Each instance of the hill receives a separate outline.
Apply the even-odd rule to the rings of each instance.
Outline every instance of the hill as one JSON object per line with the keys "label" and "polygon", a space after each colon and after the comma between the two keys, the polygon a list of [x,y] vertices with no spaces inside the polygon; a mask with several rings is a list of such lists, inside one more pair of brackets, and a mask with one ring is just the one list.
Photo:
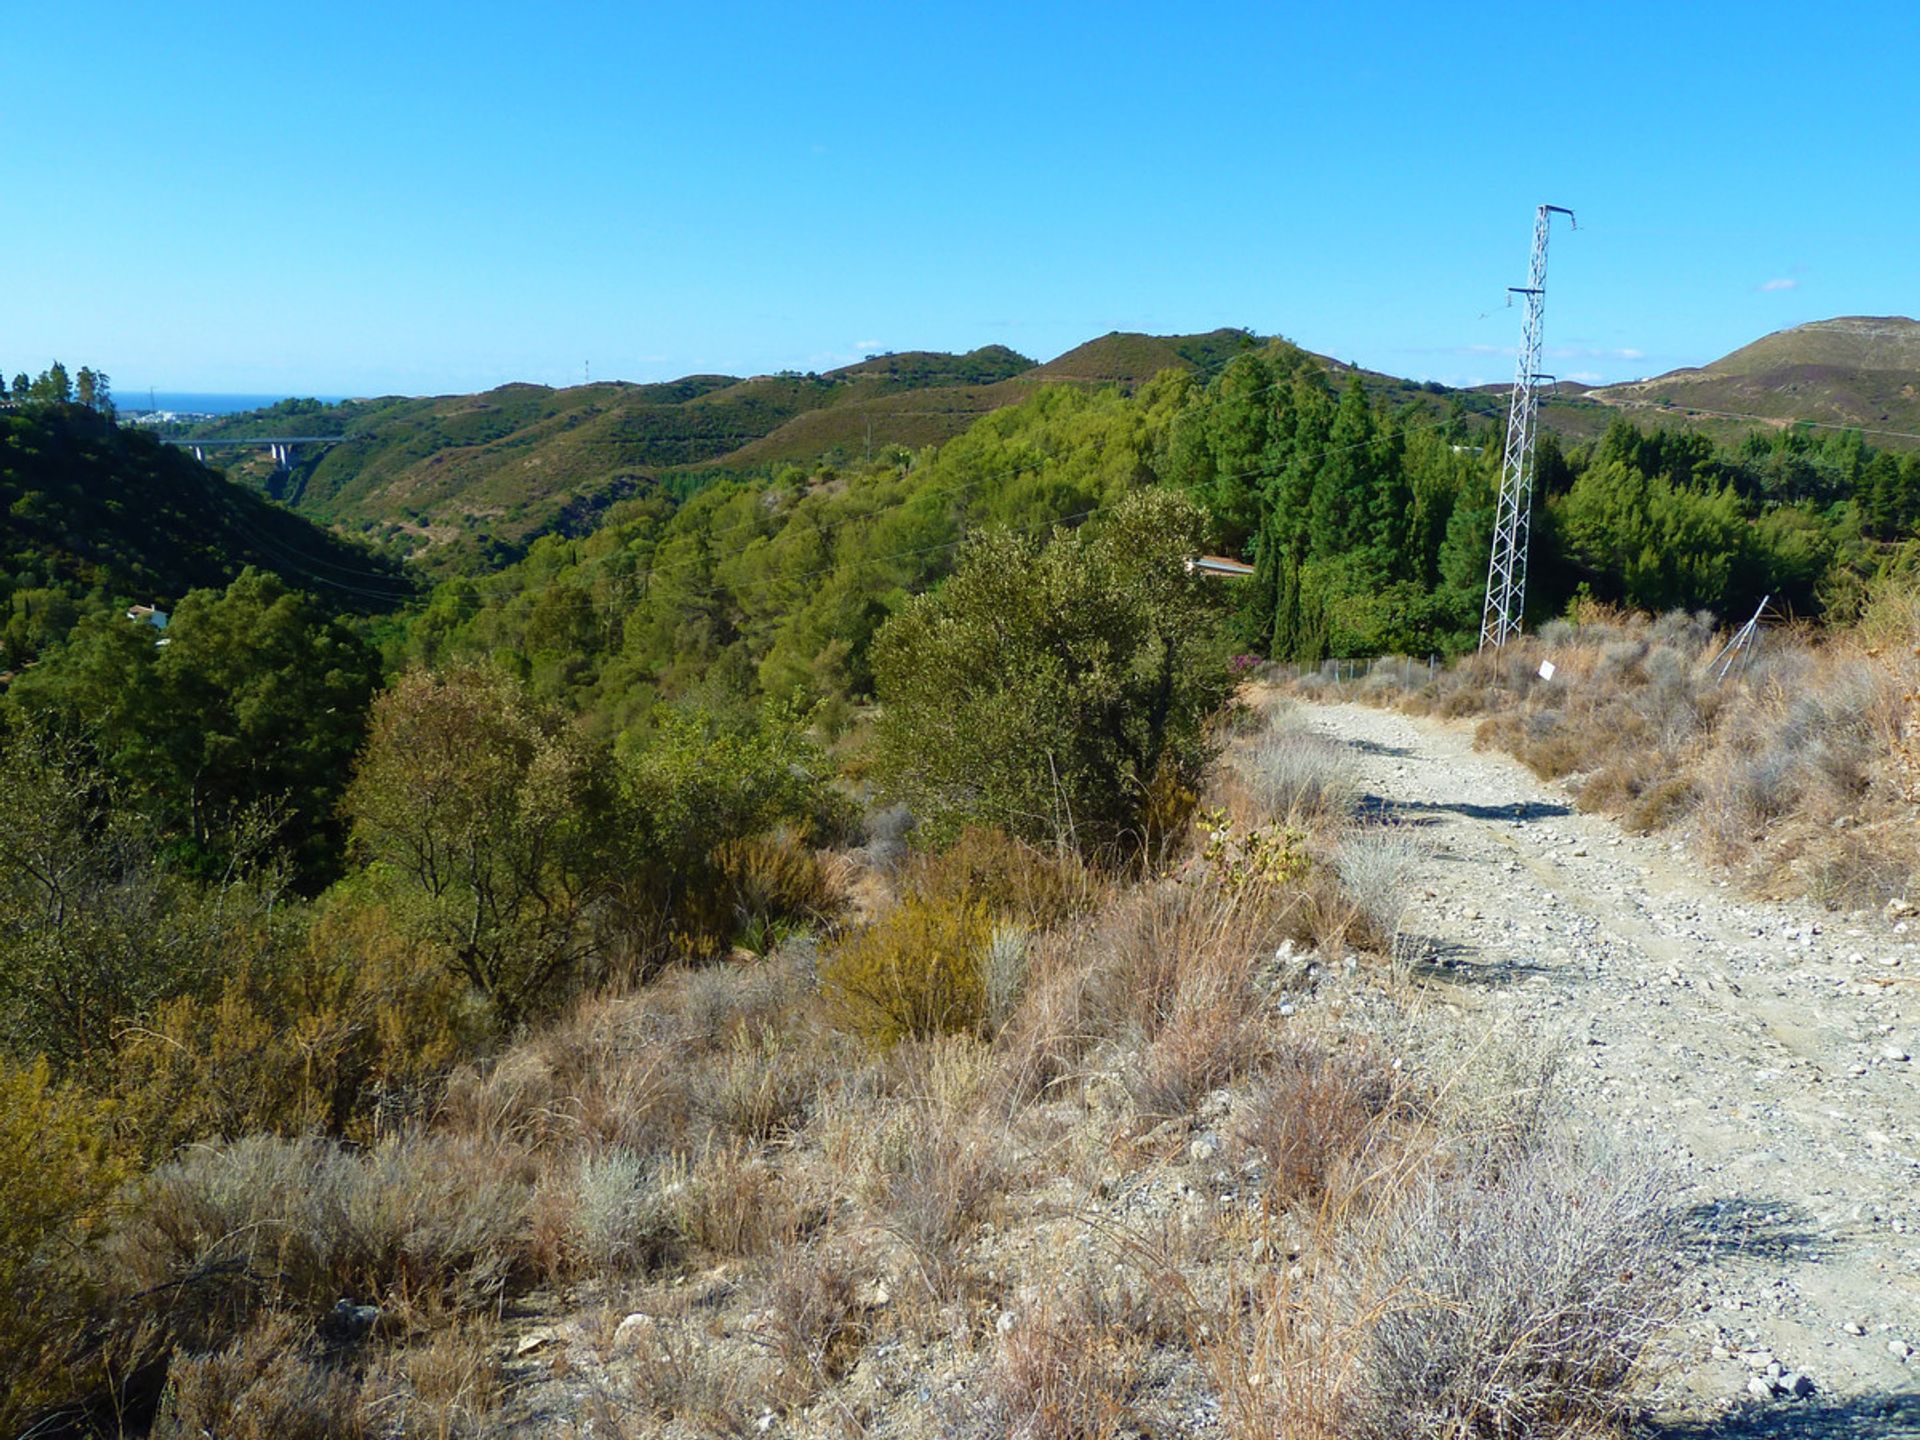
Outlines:
{"label": "hill", "polygon": [[313,592],[334,609],[364,613],[389,611],[412,590],[397,566],[228,480],[179,450],[76,405],[36,405],[0,412],[0,510],[8,516],[0,556],[0,598],[8,605],[0,658],[14,664],[33,655],[52,627],[82,604],[145,602],[167,607],[191,590],[225,585],[247,566],[274,573],[292,587]]}
{"label": "hill", "polygon": [[209,439],[299,433],[341,435],[346,441],[300,462],[290,475],[275,475],[259,457],[236,456],[233,473],[316,520],[386,539],[400,539],[423,558],[439,560],[462,552],[452,541],[512,549],[542,533],[584,534],[613,503],[694,473],[864,459],[891,446],[914,449],[952,439],[979,418],[1053,384],[1133,386],[1168,368],[1212,372],[1258,341],[1246,331],[1223,329],[1205,334],[1163,337],[1112,332],[1040,366],[1002,345],[956,355],[925,351],[880,355],[825,373],[742,377],[702,375],[659,384],[602,383],[560,388],[515,383],[476,395],[362,400],[333,405],[301,400],[208,422],[190,433]]}
{"label": "hill", "polygon": [[1772,333],[1705,366],[1684,368],[1647,380],[1597,388],[1589,393],[1594,400],[1613,407],[1661,409],[1674,419],[1706,428],[1739,429],[1758,423],[1776,425],[1804,422],[1859,428],[1905,448],[1916,444],[1909,432],[1920,432],[1920,323],[1904,317],[1849,316],[1814,322]]}

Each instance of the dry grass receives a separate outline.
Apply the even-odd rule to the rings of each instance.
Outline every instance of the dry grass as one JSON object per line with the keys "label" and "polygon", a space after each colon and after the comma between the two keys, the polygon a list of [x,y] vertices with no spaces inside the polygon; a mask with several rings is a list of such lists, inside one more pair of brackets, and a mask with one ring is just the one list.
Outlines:
{"label": "dry grass", "polygon": [[[1177,1430],[1194,1405],[1215,1400],[1231,1435],[1359,1437],[1549,1433],[1556,1424],[1605,1419],[1630,1395],[1640,1347],[1663,1313],[1637,1278],[1664,1273],[1671,1231],[1655,1185],[1542,1124],[1538,1102],[1453,1083],[1439,1042],[1381,1028],[1374,1006],[1399,1007],[1408,987],[1380,983],[1376,967],[1329,966],[1350,947],[1392,951],[1422,849],[1399,834],[1356,826],[1338,772],[1309,738],[1284,734],[1285,763],[1247,781],[1243,818],[1286,816],[1303,828],[1254,831],[1221,824],[1165,874],[1096,881],[1076,866],[978,835],[947,860],[890,857],[885,889],[964,907],[976,919],[978,1019],[867,1038],[839,1026],[808,947],[792,944],[763,961],[667,973],[629,994],[583,998],[569,1012],[451,1080],[430,1124],[357,1152],[318,1140],[252,1140],[183,1154],[149,1178],[105,1252],[124,1367],[172,1358],[165,1434],[477,1436],[498,1422],[503,1358],[514,1338],[485,1320],[515,1307],[562,1303],[607,1318],[504,1368],[517,1385],[548,1377],[594,1435],[747,1435],[780,1423],[809,1433],[925,1433],[926,1426],[1047,1440]],[[371,1335],[326,1341],[313,1323],[342,1295],[382,1309]],[[1264,721],[1241,740],[1240,763],[1252,765],[1275,744]],[[1307,1012],[1312,985],[1344,986],[1323,1019]],[[648,1316],[612,1343],[617,1316]]]}
{"label": "dry grass", "polygon": [[1221,1390],[1229,1435],[1353,1440],[1599,1435],[1628,1412],[1648,1345],[1675,1316],[1676,1275],[1686,1239],[1666,1176],[1555,1121],[1534,1094],[1509,1123],[1483,1128],[1484,1095],[1449,1094],[1443,1083],[1409,1106],[1378,1072],[1329,1070],[1322,1056],[1303,1065],[1307,1080],[1279,1090],[1280,1116],[1250,1121],[1283,1199],[1306,1200],[1295,1265],[1255,1272],[1232,1304],[1210,1316],[1214,1338],[1201,1348]]}
{"label": "dry grass", "polygon": [[1302,828],[1337,824],[1349,818],[1360,797],[1356,769],[1345,748],[1293,721],[1283,710],[1274,716],[1266,733],[1251,744],[1241,764],[1245,785],[1264,819]]}
{"label": "dry grass", "polygon": [[1097,1440],[1138,1432],[1130,1401],[1139,1377],[1139,1343],[1130,1333],[1102,1323],[1099,1317],[1071,1301],[1044,1303],[1020,1318],[1001,1336],[988,1376],[985,1412],[979,1419],[986,1433],[1028,1440]]}
{"label": "dry grass", "polygon": [[[1761,893],[1806,895],[1838,907],[1877,907],[1920,886],[1920,602],[1913,593],[1889,588],[1853,632],[1772,631],[1723,678],[1713,660],[1727,639],[1706,616],[1673,614],[1654,620],[1595,611],[1579,624],[1556,622],[1500,651],[1470,657],[1434,678],[1401,685],[1390,673],[1361,688],[1363,698],[1448,717],[1480,715],[1478,743],[1509,751],[1544,777],[1571,780],[1582,808],[1615,815],[1635,831],[1683,828],[1709,860],[1731,869]],[[1536,673],[1543,658],[1557,666],[1552,682]]]}

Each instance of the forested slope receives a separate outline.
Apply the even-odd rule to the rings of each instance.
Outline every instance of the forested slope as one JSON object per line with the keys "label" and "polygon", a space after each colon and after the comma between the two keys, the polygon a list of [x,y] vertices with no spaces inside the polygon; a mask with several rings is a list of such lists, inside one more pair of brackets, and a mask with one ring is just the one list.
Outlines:
{"label": "forested slope", "polygon": [[[963,535],[994,523],[1034,536],[1082,522],[1134,488],[1169,485],[1196,496],[1212,519],[1214,543],[1258,561],[1256,580],[1235,590],[1243,648],[1286,659],[1457,651],[1473,641],[1482,601],[1499,451],[1498,429],[1485,418],[1414,395],[1397,405],[1376,398],[1362,377],[1279,342],[1239,355],[1210,380],[1174,370],[1133,391],[1054,385],[983,419],[939,450],[838,467],[788,468],[770,480],[717,480],[682,504],[663,494],[617,506],[602,529],[580,539],[541,539],[518,565],[441,585],[410,633],[408,654],[432,663],[485,654],[519,668],[538,692],[578,707],[618,730],[663,697],[804,693],[842,703],[870,693],[870,637],[908,595],[940,582]],[[1755,435],[1730,448],[1682,431],[1642,432],[1616,416],[1611,429],[1585,445],[1542,441],[1531,602],[1537,618],[1558,613],[1577,594],[1642,608],[1697,607],[1744,614],[1766,593],[1795,615],[1850,614],[1873,574],[1911,561],[1920,508],[1920,465],[1834,432]]]}
{"label": "forested slope", "polygon": [[0,601],[6,605],[0,660],[16,666],[65,633],[82,611],[136,601],[168,607],[192,589],[223,586],[248,566],[280,576],[290,587],[317,592],[334,609],[365,614],[391,610],[413,591],[401,568],[234,483],[177,450],[80,405],[35,404],[0,412],[0,504],[6,516],[0,571]]}

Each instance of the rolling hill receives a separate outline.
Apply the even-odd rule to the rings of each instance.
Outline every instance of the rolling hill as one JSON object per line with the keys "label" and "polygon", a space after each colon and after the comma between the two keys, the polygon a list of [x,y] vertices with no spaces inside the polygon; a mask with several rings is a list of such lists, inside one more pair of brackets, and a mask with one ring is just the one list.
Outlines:
{"label": "rolling hill", "polygon": [[[687,487],[712,474],[856,460],[896,445],[914,449],[951,440],[979,418],[1053,384],[1132,387],[1171,367],[1208,376],[1263,340],[1247,331],[1227,329],[1168,337],[1113,331],[1039,364],[1000,345],[957,355],[925,351],[875,356],[831,372],[756,376],[696,375],[653,385],[612,382],[560,388],[515,383],[479,394],[349,401],[335,406],[301,400],[208,423],[192,433],[217,438],[294,433],[341,435],[344,442],[302,459],[291,474],[274,474],[263,457],[238,454],[232,472],[317,521],[399,545],[433,568],[509,559],[541,533],[585,534],[613,502],[659,486]],[[1778,332],[1705,366],[1642,381],[1593,389],[1566,384],[1542,401],[1542,424],[1572,443],[1594,438],[1622,408],[1726,435],[1761,425],[1801,421],[1920,433],[1920,324],[1901,318],[1846,317]],[[1357,372],[1378,403],[1495,418],[1505,411],[1504,384],[1459,391],[1363,369]],[[1353,367],[1320,356],[1335,384]]]}
{"label": "rolling hill", "polygon": [[927,352],[882,355],[830,372],[749,377],[693,376],[661,384],[599,383],[561,389],[516,383],[475,395],[377,399],[330,405],[296,401],[203,424],[190,433],[212,439],[296,433],[342,435],[344,442],[302,459],[291,474],[275,476],[262,456],[236,455],[231,471],[317,521],[404,543],[427,560],[458,552],[455,539],[511,547],[550,530],[578,534],[615,500],[692,473],[861,457],[887,446],[918,447],[951,439],[978,418],[1050,384],[1132,386],[1169,367],[1210,372],[1258,341],[1245,331],[1224,329],[1200,335],[1163,337],[1114,332],[1040,365],[1000,345],[957,355]]}
{"label": "rolling hill", "polygon": [[1858,428],[1891,445],[1909,447],[1916,443],[1908,432],[1920,432],[1920,323],[1904,317],[1849,316],[1814,322],[1772,333],[1705,366],[1680,369],[1646,380],[1597,388],[1587,393],[1595,400],[1611,407],[1659,411],[1663,418],[1718,429],[1736,429],[1757,423],[1777,425],[1802,422]]}

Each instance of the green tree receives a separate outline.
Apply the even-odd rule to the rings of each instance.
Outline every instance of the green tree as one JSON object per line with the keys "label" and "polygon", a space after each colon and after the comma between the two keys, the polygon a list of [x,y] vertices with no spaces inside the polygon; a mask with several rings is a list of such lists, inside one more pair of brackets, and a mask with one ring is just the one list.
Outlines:
{"label": "green tree", "polygon": [[1375,485],[1374,445],[1375,426],[1370,403],[1357,372],[1351,377],[1341,397],[1327,440],[1327,450],[1317,466],[1312,484],[1309,539],[1312,557],[1342,555],[1366,539],[1368,498]]}
{"label": "green tree", "polygon": [[210,874],[223,869],[251,813],[276,811],[281,837],[316,880],[328,876],[343,838],[336,810],[346,771],[359,745],[379,672],[377,656],[346,626],[273,576],[248,569],[222,591],[194,591],[178,606],[165,633],[115,617],[97,619],[20,680],[14,698],[25,710],[90,736],[128,797],[147,810],[184,860]]}
{"label": "green tree", "polygon": [[971,539],[951,579],[939,592],[913,600],[875,639],[874,666],[881,711],[877,739],[884,781],[941,833],[978,819],[1030,838],[1070,841],[1089,854],[1125,853],[1147,841],[1153,795],[1196,787],[1211,751],[1205,722],[1232,690],[1224,662],[1219,592],[1186,571],[1184,561],[1201,548],[1207,526],[1201,510],[1177,491],[1148,491],[1131,496],[1100,526],[1059,535],[1048,546],[1003,530]]}
{"label": "green tree", "polygon": [[370,735],[345,798],[354,840],[372,867],[395,884],[411,921],[450,967],[486,999],[503,1025],[510,1026],[555,1001],[604,944],[592,920],[595,904],[606,895],[614,847],[608,843],[610,789],[604,758],[557,709],[534,702],[516,681],[495,668],[468,667],[438,675],[415,671],[404,676],[374,705]]}
{"label": "green tree", "polygon": [[71,379],[64,365],[56,360],[32,382],[27,397],[35,403],[64,404],[73,402],[73,393]]}

